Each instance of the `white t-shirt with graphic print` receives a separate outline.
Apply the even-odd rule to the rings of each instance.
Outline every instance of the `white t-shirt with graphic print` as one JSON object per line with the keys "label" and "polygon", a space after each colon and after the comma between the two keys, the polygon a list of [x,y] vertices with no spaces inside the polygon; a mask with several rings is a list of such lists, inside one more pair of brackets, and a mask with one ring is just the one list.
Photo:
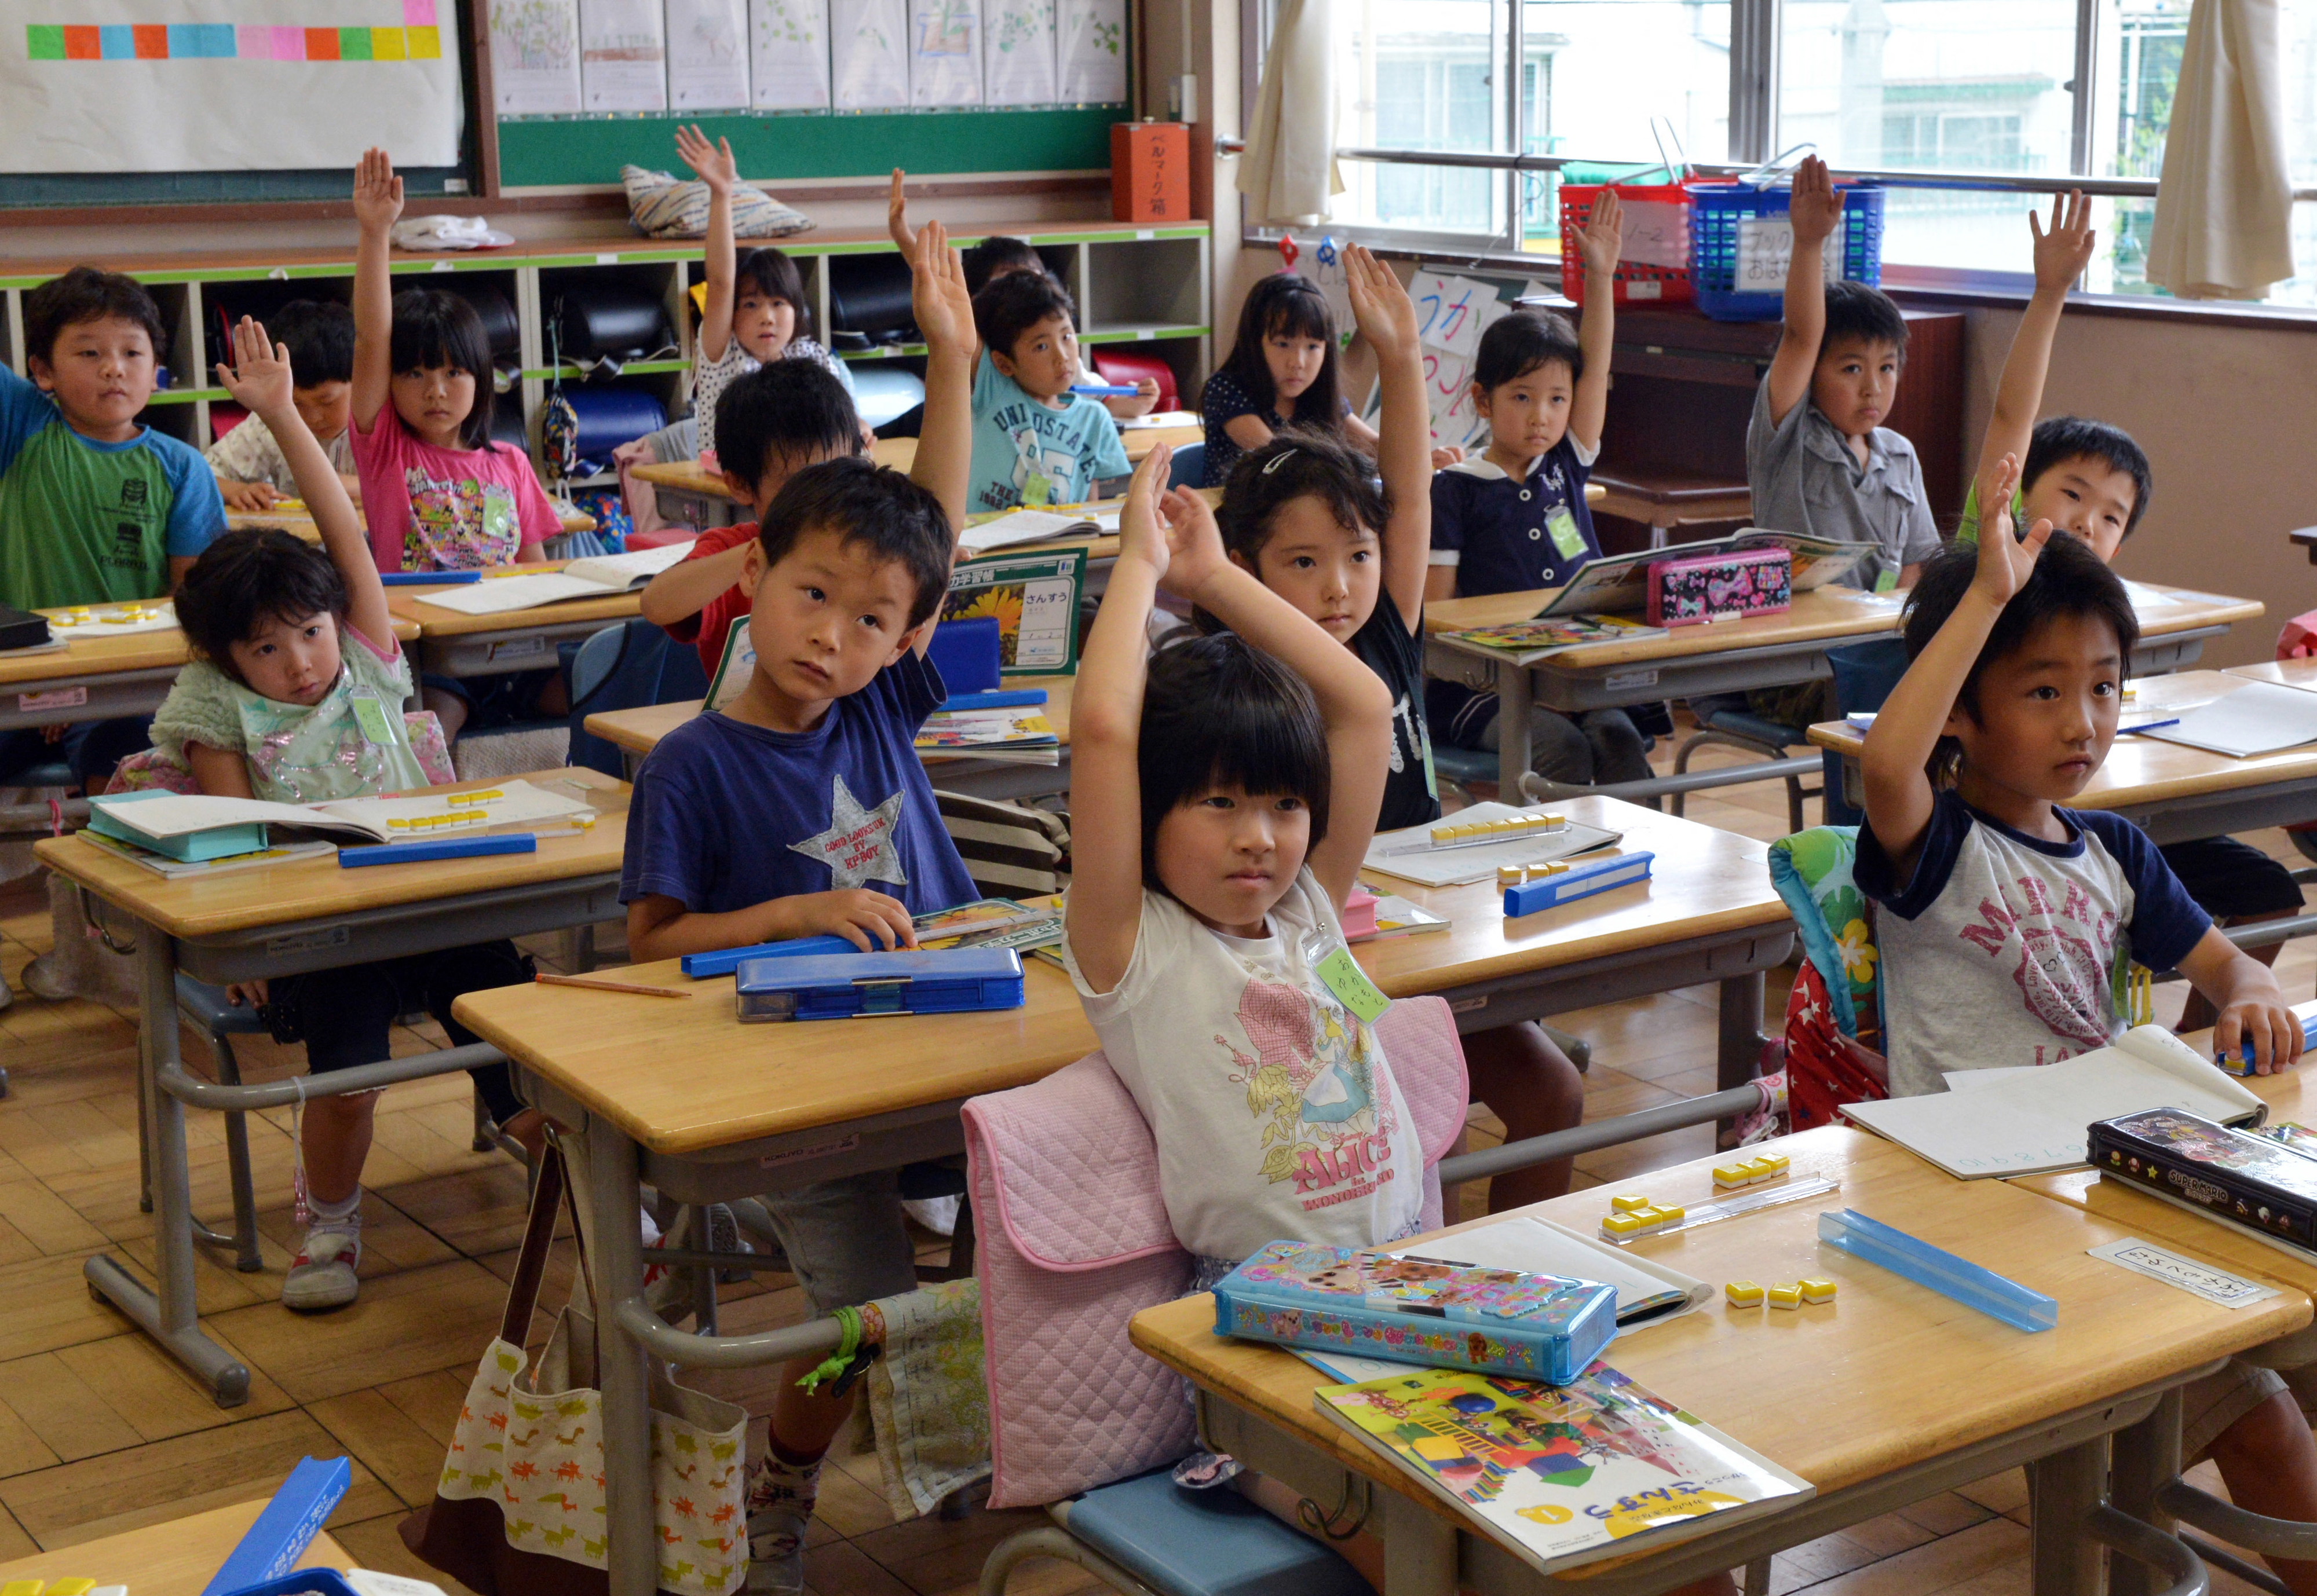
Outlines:
{"label": "white t-shirt with graphic print", "polygon": [[1407,1106],[1374,1034],[1328,990],[1312,967],[1345,941],[1338,920],[1316,877],[1306,868],[1271,912],[1266,938],[1243,940],[1215,932],[1170,896],[1145,888],[1133,958],[1111,993],[1092,993],[1066,943],[1066,963],[1111,1066],[1134,1097],[1157,1140],[1162,1192],[1176,1238],[1196,1255],[1237,1260],[1279,1238],[1346,1246],[1373,1245],[1413,1234],[1421,1223],[1423,1160]]}

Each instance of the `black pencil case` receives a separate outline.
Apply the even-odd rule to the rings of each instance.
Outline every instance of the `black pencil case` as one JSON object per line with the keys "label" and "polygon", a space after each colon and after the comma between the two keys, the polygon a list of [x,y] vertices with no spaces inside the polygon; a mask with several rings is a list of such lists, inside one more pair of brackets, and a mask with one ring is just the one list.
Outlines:
{"label": "black pencil case", "polygon": [[43,616],[17,610],[4,603],[0,603],[0,651],[43,646],[51,641],[49,623]]}
{"label": "black pencil case", "polygon": [[2121,1180],[2303,1248],[2317,1250],[2317,1160],[2262,1137],[2222,1126],[2177,1109],[2157,1109],[2092,1124],[2089,1128],[2089,1163],[2106,1177]]}

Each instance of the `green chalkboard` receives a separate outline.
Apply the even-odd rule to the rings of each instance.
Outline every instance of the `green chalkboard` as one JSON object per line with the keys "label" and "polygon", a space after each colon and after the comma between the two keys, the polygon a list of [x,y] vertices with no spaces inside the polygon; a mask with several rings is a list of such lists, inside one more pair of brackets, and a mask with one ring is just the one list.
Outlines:
{"label": "green chalkboard", "polygon": [[[710,138],[729,138],[743,177],[757,182],[810,178],[882,178],[895,165],[916,174],[1101,170],[1109,165],[1109,127],[1131,115],[1124,105],[1051,110],[960,111],[864,115],[742,115],[697,118]],[[616,183],[623,163],[683,173],[674,149],[674,129],[687,117],[623,117],[501,120],[497,126],[501,187]]]}

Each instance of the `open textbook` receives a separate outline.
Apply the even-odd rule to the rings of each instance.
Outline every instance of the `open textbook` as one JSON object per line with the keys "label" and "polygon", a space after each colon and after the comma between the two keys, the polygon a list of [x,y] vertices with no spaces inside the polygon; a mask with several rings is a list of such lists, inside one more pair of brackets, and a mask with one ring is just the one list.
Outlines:
{"label": "open textbook", "polygon": [[1659,561],[1773,548],[1786,549],[1792,559],[1791,590],[1796,593],[1812,591],[1848,575],[1874,550],[1872,545],[1837,542],[1807,535],[1749,528],[1724,538],[1597,558],[1583,564],[1542,611],[1540,619],[1588,613],[1640,611],[1647,608],[1650,565]]}
{"label": "open textbook", "polygon": [[979,554],[1016,544],[1038,542],[1068,537],[1094,537],[1119,532],[1120,504],[1096,510],[1060,512],[1023,506],[969,524],[959,536],[960,547],[969,554]]}
{"label": "open textbook", "polygon": [[498,576],[418,594],[417,602],[470,615],[497,614],[571,600],[617,596],[647,584],[652,577],[683,560],[691,549],[688,542],[622,554],[594,557],[571,561],[559,570],[532,575]]}
{"label": "open textbook", "polygon": [[2155,1108],[2177,1108],[2222,1124],[2259,1125],[2268,1112],[2264,1101],[2160,1025],[2134,1027],[2110,1046],[2051,1065],[1951,1072],[1946,1092],[1844,1106],[1843,1115],[1963,1179],[2005,1178],[2071,1167],[2087,1163],[2089,1125]]}
{"label": "open textbook", "polygon": [[227,797],[148,791],[94,798],[91,807],[113,838],[183,857],[183,843],[204,834],[245,833],[250,828],[286,827],[374,843],[434,834],[450,821],[463,830],[486,831],[500,825],[570,820],[594,810],[588,803],[542,789],[525,781],[511,780],[472,792],[432,791],[400,797],[357,798],[304,806]]}

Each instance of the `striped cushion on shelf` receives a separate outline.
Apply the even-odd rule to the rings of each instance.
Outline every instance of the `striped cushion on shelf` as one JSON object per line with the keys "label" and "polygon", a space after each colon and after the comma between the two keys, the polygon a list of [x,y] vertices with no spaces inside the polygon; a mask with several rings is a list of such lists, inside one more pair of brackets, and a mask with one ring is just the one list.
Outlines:
{"label": "striped cushion on shelf", "polygon": [[[622,174],[631,210],[631,225],[640,232],[654,237],[702,237],[706,233],[710,202],[708,185],[699,180],[679,181],[669,173],[651,171],[631,165],[622,166]],[[816,225],[811,219],[748,184],[736,185],[732,197],[734,236],[744,238],[780,237],[809,230]]]}

